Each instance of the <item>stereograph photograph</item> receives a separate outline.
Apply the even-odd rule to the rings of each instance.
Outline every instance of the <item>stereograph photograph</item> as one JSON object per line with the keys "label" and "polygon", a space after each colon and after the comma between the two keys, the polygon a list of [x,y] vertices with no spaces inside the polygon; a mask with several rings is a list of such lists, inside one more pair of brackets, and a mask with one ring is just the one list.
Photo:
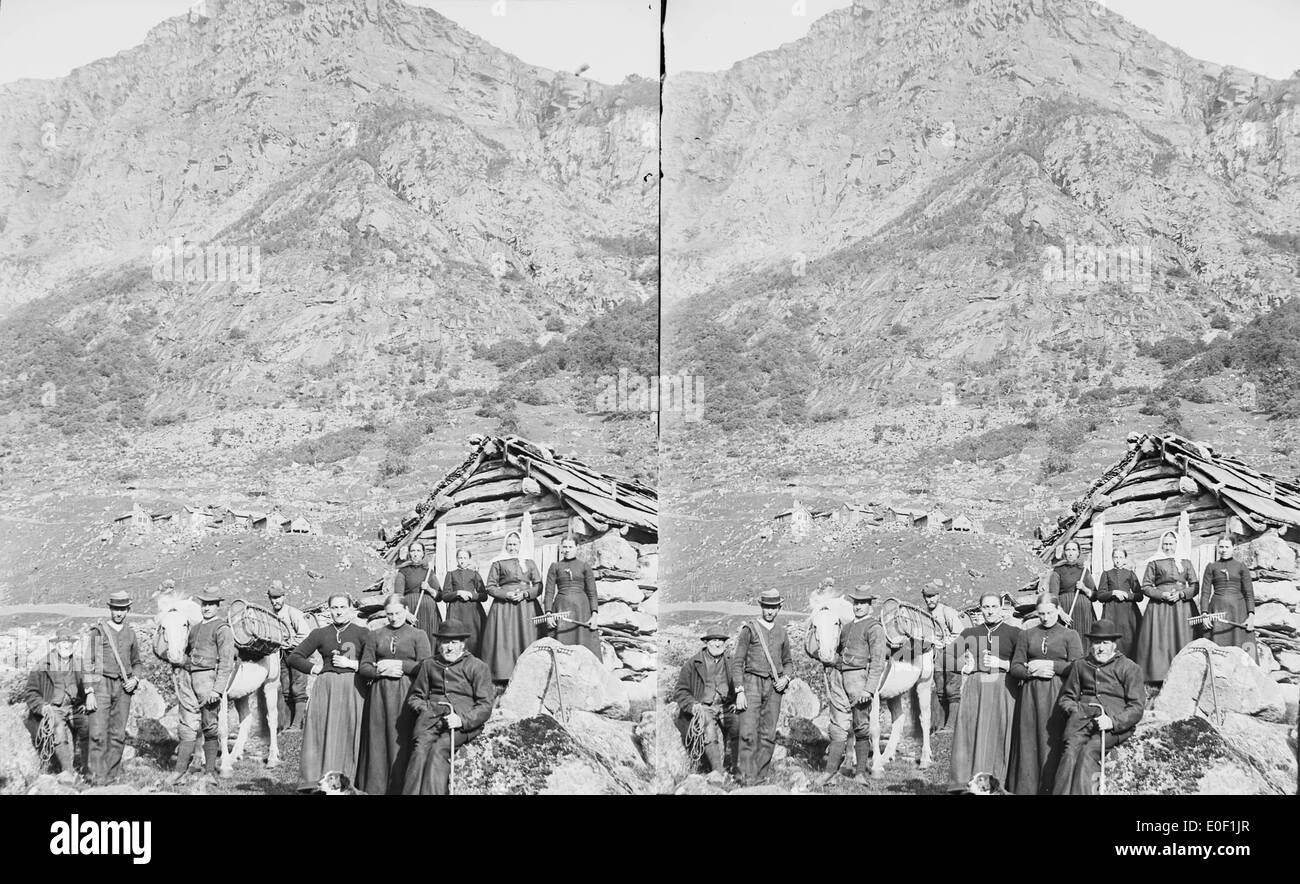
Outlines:
{"label": "stereograph photograph", "polygon": [[[4,0],[0,12],[0,788],[5,796],[162,795],[824,795],[839,799],[942,795],[1296,795],[1300,641],[1300,5],[1270,0]],[[1250,854],[1248,821],[1139,818],[1126,829],[1176,855]],[[75,818],[53,825],[50,853],[149,853]],[[1198,840],[1213,821],[1235,844]]]}

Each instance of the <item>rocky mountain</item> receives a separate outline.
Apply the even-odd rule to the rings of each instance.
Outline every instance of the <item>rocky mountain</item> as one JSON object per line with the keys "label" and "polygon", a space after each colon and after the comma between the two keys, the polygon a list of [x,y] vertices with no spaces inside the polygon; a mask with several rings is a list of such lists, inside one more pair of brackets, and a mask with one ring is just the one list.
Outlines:
{"label": "rocky mountain", "polygon": [[1071,383],[1159,383],[1161,366],[1137,356],[1138,345],[1177,335],[1195,341],[1264,314],[1295,293],[1300,265],[1300,78],[1278,81],[1193,59],[1089,0],[858,0],[816,22],[804,38],[741,62],[726,72],[669,74],[663,100],[665,363],[703,375],[711,410],[765,416],[854,413],[892,401],[976,400],[1045,391],[1062,397]]}
{"label": "rocky mountain", "polygon": [[152,28],[143,44],[49,81],[24,80],[0,86],[0,333],[5,353],[0,398],[10,413],[54,412],[75,401],[81,419],[172,421],[312,394],[315,409],[392,397],[428,388],[471,356],[470,345],[537,338],[559,320],[572,328],[616,303],[652,296],[656,278],[658,83],[633,77],[614,87],[527,65],[431,11],[390,0],[209,0],[199,8]]}

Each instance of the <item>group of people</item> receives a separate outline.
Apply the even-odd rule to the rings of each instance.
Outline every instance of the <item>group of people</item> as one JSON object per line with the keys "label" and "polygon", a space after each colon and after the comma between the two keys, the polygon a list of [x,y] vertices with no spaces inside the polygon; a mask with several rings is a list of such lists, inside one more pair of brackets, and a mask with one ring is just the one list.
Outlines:
{"label": "group of people", "polygon": [[[565,536],[543,582],[535,562],[520,555],[521,537],[512,531],[483,579],[467,549],[458,550],[456,567],[439,580],[418,541],[404,552],[393,589],[383,600],[383,624],[374,630],[360,621],[350,597],[337,593],[328,600],[325,625],[315,628],[306,613],[286,603],[283,584],[275,580],[267,594],[270,606],[290,636],[281,656],[280,680],[284,726],[303,730],[299,789],[314,789],[325,773],[340,772],[369,794],[447,794],[452,752],[474,740],[482,731],[500,691],[507,685],[520,655],[536,640],[548,634],[564,644],[583,645],[600,659],[595,577],[590,565],[577,557],[577,540]],[[60,629],[48,661],[30,675],[26,695],[29,729],[38,745],[49,746],[65,780],[73,777],[73,737],[89,735],[88,767],[92,783],[107,782],[119,772],[131,697],[142,674],[135,632],[124,624],[132,600],[121,591],[109,598],[110,618],[91,627],[88,665],[76,651],[76,634]],[[196,594],[201,620],[190,626],[183,661],[173,661],[179,716],[177,757],[168,781],[174,784],[186,777],[195,752],[202,745],[205,778],[214,776],[219,757],[218,712],[223,686],[229,684],[238,662],[232,627],[221,614],[222,595],[207,590]]]}
{"label": "group of people", "polygon": [[[981,597],[977,624],[966,626],[962,613],[940,601],[941,585],[936,581],[922,590],[925,606],[936,627],[933,726],[953,729],[949,790],[964,791],[977,774],[990,775],[1016,794],[1091,794],[1096,791],[1104,752],[1131,738],[1150,697],[1165,680],[1174,656],[1196,636],[1193,620],[1198,610],[1214,616],[1203,625],[1204,633],[1219,645],[1249,646],[1253,640],[1254,600],[1249,567],[1236,559],[1230,538],[1218,541],[1215,559],[1198,579],[1190,561],[1176,557],[1177,537],[1170,531],[1140,577],[1128,567],[1127,551],[1115,549],[1111,567],[1096,582],[1080,560],[1079,544],[1067,542],[1031,617],[1019,621],[1009,595],[992,593]],[[702,636],[704,647],[682,667],[674,695],[679,730],[686,744],[722,776],[725,747],[734,736],[737,777],[743,785],[760,780],[770,767],[782,694],[792,673],[789,637],[777,617],[783,600],[774,590],[759,597],[761,617],[742,624],[733,654],[727,654],[728,635],[716,631]],[[826,686],[831,713],[826,767],[817,784],[825,785],[841,768],[850,728],[861,738],[868,734],[866,705],[883,682],[889,649],[882,623],[872,612],[876,594],[862,586],[847,594],[854,617],[842,625],[835,664],[826,667]],[[865,778],[870,756],[857,752],[857,777]]]}

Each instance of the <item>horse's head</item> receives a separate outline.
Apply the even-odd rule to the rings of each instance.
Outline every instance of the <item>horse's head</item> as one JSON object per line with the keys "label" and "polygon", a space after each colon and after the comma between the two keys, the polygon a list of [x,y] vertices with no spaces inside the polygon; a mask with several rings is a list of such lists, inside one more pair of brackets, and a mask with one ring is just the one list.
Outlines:
{"label": "horse's head", "polygon": [[169,594],[160,594],[155,596],[158,612],[155,619],[157,626],[154,637],[153,650],[156,656],[174,666],[181,666],[184,662],[190,626],[201,619],[200,606],[188,597]]}
{"label": "horse's head", "polygon": [[806,631],[805,650],[807,654],[825,665],[835,664],[841,625],[852,616],[852,610],[846,599],[838,593],[813,591],[809,597],[809,604],[813,612],[809,618]]}

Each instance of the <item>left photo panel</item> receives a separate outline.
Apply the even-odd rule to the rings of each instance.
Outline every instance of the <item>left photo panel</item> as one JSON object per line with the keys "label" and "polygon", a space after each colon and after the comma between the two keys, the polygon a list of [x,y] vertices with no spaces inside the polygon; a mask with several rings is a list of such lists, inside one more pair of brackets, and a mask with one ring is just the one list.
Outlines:
{"label": "left photo panel", "polygon": [[0,10],[0,794],[640,794],[654,791],[659,542],[658,501],[660,3],[656,0],[6,0]]}

